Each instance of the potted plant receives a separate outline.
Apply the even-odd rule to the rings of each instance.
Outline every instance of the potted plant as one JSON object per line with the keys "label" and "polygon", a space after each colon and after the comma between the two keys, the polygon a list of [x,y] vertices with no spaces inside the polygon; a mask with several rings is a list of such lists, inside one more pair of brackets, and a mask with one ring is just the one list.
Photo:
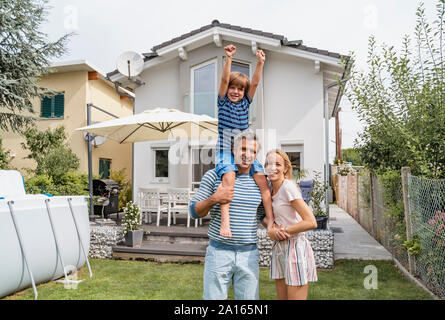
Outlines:
{"label": "potted plant", "polygon": [[317,229],[327,229],[327,223],[328,217],[323,207],[323,203],[325,202],[326,192],[328,187],[321,179],[319,171],[314,173],[313,186],[310,195],[311,197],[309,202],[312,208],[317,221]]}
{"label": "potted plant", "polygon": [[128,201],[123,209],[125,214],[122,220],[122,224],[125,228],[123,232],[125,239],[125,245],[132,247],[141,247],[144,231],[140,227],[140,208],[135,204],[131,201]]}

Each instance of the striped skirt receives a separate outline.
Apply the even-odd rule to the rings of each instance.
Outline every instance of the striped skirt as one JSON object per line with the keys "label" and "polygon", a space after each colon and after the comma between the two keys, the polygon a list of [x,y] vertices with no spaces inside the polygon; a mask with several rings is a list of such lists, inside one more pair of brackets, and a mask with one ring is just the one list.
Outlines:
{"label": "striped skirt", "polygon": [[289,239],[281,241],[275,241],[272,250],[272,256],[270,272],[270,279],[285,279],[286,285],[291,286],[301,286],[305,285],[309,282],[317,282],[317,278],[316,265],[313,252],[310,243],[307,239],[304,234],[300,234],[296,237],[293,237]]}

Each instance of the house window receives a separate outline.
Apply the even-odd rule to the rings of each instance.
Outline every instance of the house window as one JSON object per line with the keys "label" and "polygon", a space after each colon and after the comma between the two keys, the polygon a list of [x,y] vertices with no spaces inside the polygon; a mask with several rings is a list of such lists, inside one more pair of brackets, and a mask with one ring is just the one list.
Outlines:
{"label": "house window", "polygon": [[101,159],[103,158],[99,159],[99,174],[102,179],[108,179],[110,178],[111,166],[111,159]]}
{"label": "house window", "polygon": [[215,118],[216,112],[216,102],[217,98],[216,93],[216,61],[212,61],[196,66],[191,69],[192,81],[191,80],[192,88],[192,103],[193,113],[201,115],[205,114]]}
{"label": "house window", "polygon": [[192,150],[192,187],[198,187],[205,173],[209,170],[215,168],[215,148],[197,148]]}
{"label": "house window", "polygon": [[287,153],[291,162],[292,168],[292,173],[293,175],[297,175],[301,170],[301,165],[300,156],[301,156],[300,152],[289,152]]}
{"label": "house window", "polygon": [[64,115],[64,94],[57,94],[57,95],[49,97],[43,97],[41,101],[41,117],[44,118],[62,118]]}
{"label": "house window", "polygon": [[250,78],[250,67],[248,64],[244,64],[239,62],[234,61],[232,62],[231,71],[234,72],[238,72],[242,73],[246,75]]}
{"label": "house window", "polygon": [[154,177],[156,182],[168,182],[169,172],[169,166],[168,157],[169,149],[154,149]]}
{"label": "house window", "polygon": [[292,174],[294,177],[298,175],[303,168],[303,145],[284,145],[286,146],[282,146],[282,150],[287,153],[291,162],[292,168]]}

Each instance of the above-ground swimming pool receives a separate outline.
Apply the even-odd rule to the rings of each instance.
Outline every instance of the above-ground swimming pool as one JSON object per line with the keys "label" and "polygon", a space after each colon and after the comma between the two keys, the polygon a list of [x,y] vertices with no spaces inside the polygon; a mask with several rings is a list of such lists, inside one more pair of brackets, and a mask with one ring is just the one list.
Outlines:
{"label": "above-ground swimming pool", "polygon": [[[32,286],[37,299],[35,284],[61,278],[67,275],[68,270],[79,269],[87,262],[91,277],[92,275],[87,257],[90,245],[90,235],[87,196],[59,196],[55,197],[44,195],[23,195],[5,196],[0,193],[0,247],[0,298],[7,295],[31,286]],[[2,178],[0,169],[0,184],[6,183]]]}

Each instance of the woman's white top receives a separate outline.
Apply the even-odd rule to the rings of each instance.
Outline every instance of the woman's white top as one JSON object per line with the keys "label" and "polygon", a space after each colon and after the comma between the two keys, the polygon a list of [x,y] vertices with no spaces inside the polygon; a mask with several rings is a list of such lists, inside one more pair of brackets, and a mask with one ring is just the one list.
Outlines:
{"label": "woman's white top", "polygon": [[301,217],[298,213],[292,206],[290,202],[297,199],[303,199],[302,194],[297,185],[291,180],[285,179],[283,183],[276,194],[272,196],[272,204],[274,215],[275,223],[278,225],[283,225],[288,227],[302,221]]}

